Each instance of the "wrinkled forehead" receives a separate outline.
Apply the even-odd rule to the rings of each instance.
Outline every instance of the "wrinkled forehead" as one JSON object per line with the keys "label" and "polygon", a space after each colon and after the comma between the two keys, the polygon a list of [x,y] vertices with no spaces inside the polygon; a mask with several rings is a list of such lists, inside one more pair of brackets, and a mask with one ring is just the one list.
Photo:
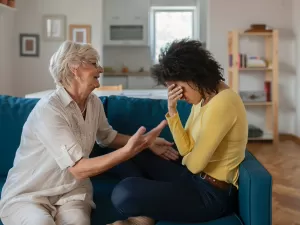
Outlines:
{"label": "wrinkled forehead", "polygon": [[95,63],[100,61],[100,59],[96,57],[98,56],[91,56],[89,57],[85,57],[85,59],[83,60],[93,63]]}
{"label": "wrinkled forehead", "polygon": [[92,63],[99,63],[100,61],[100,56],[96,50],[92,49],[88,50],[90,51],[86,51],[86,53],[82,55],[82,57],[83,55],[82,60]]}
{"label": "wrinkled forehead", "polygon": [[98,66],[100,66],[100,59],[96,56],[89,56],[91,57],[86,57],[82,60],[80,61],[88,63],[95,64]]}

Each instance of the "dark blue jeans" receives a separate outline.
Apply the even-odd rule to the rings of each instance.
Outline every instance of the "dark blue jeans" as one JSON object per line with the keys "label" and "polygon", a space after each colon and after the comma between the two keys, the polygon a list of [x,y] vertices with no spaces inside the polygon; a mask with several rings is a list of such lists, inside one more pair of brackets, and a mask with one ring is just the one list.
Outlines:
{"label": "dark blue jeans", "polygon": [[117,210],[125,217],[140,216],[147,216],[157,220],[161,220],[177,222],[202,222],[216,219],[234,212],[237,202],[237,190],[233,185],[227,190],[220,189],[212,185],[198,175],[194,175],[178,162],[167,161],[155,155],[149,151],[144,151],[132,159],[114,168],[114,172],[124,179],[114,188],[112,195],[112,201]]}

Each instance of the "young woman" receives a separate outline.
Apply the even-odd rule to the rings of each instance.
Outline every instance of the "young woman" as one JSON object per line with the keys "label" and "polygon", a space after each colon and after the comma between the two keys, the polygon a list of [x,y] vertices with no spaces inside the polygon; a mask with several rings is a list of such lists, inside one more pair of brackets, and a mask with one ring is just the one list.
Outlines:
{"label": "young woman", "polygon": [[[123,221],[118,221],[113,224],[135,224],[152,225],[157,220],[164,220],[176,222],[202,222],[216,219],[234,212],[238,188],[239,166],[244,159],[248,133],[248,125],[244,106],[240,97],[224,83],[221,67],[199,41],[185,39],[178,41],[174,41],[163,50],[159,58],[159,63],[153,66],[152,74],[159,84],[165,84],[168,88],[168,110],[166,117],[175,142],[182,159],[182,165],[160,159],[150,154],[146,157],[146,152],[141,153],[134,160],[149,176],[148,178],[142,177],[134,177],[125,179],[117,185],[112,195],[112,200],[116,208],[129,219]],[[187,122],[184,127],[181,122],[180,116],[176,108],[179,99],[184,100],[193,105]]]}

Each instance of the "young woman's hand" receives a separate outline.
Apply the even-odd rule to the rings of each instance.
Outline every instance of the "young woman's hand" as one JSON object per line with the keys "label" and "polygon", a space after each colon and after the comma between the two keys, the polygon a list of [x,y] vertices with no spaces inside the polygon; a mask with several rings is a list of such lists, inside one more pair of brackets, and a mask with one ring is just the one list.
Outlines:
{"label": "young woman's hand", "polygon": [[177,112],[177,104],[178,100],[182,98],[183,94],[183,91],[181,87],[174,84],[173,84],[168,87],[168,107],[169,115],[172,116],[176,114]]}
{"label": "young woman's hand", "polygon": [[152,130],[145,134],[146,129],[143,127],[139,128],[135,134],[129,139],[127,143],[124,147],[123,149],[125,153],[128,158],[131,158],[143,150],[150,147],[156,139],[160,134],[163,129],[167,124],[168,123],[164,120],[156,127],[152,129]]}
{"label": "young woman's hand", "polygon": [[174,143],[169,142],[166,140],[162,138],[158,137],[149,148],[155,154],[167,160],[177,160],[179,157],[179,153],[173,148],[172,147]]}

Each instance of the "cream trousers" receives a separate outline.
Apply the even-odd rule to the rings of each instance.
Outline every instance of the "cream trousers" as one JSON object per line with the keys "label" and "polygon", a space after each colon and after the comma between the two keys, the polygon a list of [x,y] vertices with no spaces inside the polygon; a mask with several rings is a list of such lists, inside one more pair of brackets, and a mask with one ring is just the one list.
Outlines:
{"label": "cream trousers", "polygon": [[38,204],[26,203],[18,203],[19,205],[13,205],[16,209],[13,213],[6,217],[1,218],[3,224],[6,225],[90,225],[90,221],[91,207],[88,203],[81,201],[71,201],[61,206],[57,206],[57,212],[54,218],[51,214],[51,210],[49,207]]}

